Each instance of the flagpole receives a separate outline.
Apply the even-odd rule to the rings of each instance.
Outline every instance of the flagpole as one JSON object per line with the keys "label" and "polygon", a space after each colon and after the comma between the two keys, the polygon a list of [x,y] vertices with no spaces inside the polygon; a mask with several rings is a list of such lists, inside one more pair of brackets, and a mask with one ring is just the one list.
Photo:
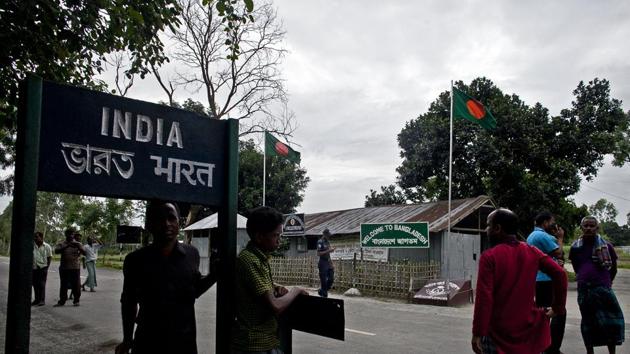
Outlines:
{"label": "flagpole", "polygon": [[451,80],[450,109],[450,128],[449,151],[449,171],[448,204],[448,218],[447,235],[447,239],[445,243],[446,267],[447,271],[446,284],[445,290],[446,288],[447,303],[450,297],[450,264],[448,252],[448,246],[451,239],[451,225],[452,191],[452,165],[453,143],[453,119],[454,97],[453,80]]}
{"label": "flagpole", "polygon": [[267,205],[264,203],[266,202],[265,198],[266,192],[266,152],[267,139],[266,136],[267,132],[265,131],[263,132],[264,136],[264,140],[263,159],[263,187],[262,204],[263,206]]}

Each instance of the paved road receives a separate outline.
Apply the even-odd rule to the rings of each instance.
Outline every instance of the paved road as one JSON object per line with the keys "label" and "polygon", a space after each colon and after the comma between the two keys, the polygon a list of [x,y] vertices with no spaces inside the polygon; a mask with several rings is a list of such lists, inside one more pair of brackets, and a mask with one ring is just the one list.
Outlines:
{"label": "paved road", "polygon": [[[346,340],[342,342],[295,331],[293,337],[294,352],[302,354],[329,353],[444,353],[469,353],[469,342],[471,334],[472,306],[449,308],[408,304],[396,301],[387,301],[365,298],[344,298],[346,310]],[[119,312],[119,299],[123,273],[114,270],[98,269],[99,286],[96,293],[83,293],[80,307],[67,306],[60,308],[52,307],[58,297],[58,274],[54,264],[49,275],[47,290],[47,306],[33,308],[31,324],[31,353],[86,353],[111,352],[122,337]],[[198,300],[196,305],[198,328],[198,345],[201,353],[214,353],[215,292],[212,288]],[[579,330],[579,314],[576,303],[576,293],[574,283],[569,292],[567,330],[563,349],[565,353],[584,353]],[[0,352],[4,350],[8,273],[9,259],[0,257]],[[630,339],[630,270],[621,270],[614,287],[626,314],[626,338]],[[630,344],[625,344],[617,353],[630,353]],[[601,348],[596,353],[607,352]]]}

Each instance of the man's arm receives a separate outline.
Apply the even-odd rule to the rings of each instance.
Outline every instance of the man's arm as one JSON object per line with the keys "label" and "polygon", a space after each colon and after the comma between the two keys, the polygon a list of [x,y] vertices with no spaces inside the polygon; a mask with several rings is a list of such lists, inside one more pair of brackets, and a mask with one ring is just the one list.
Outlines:
{"label": "man's arm", "polygon": [[138,301],[136,297],[135,285],[135,280],[133,276],[133,267],[128,257],[126,257],[123,266],[123,273],[124,277],[123,284],[123,290],[121,296],[121,312],[123,331],[123,342],[116,347],[116,353],[128,353],[131,349],[133,341],[133,334],[138,308]]}
{"label": "man's arm", "polygon": [[549,257],[547,256],[540,257],[539,268],[552,279],[553,302],[551,307],[554,315],[561,315],[566,313],[567,280],[567,276],[565,270]]}
{"label": "man's arm", "polygon": [[84,247],[81,243],[77,241],[73,241],[74,248],[75,247],[76,247],[82,255],[86,255],[86,252]]}
{"label": "man's arm", "polygon": [[205,276],[203,276],[199,275],[195,285],[196,297],[198,298],[210,288],[217,282],[217,278],[216,273],[211,272],[211,273]]}
{"label": "man's arm", "polygon": [[52,259],[52,248],[49,246],[47,246],[47,267],[49,267],[51,263]]}
{"label": "man's arm", "polygon": [[611,283],[613,282],[615,278],[618,271],[617,260],[617,256],[616,252],[611,244],[607,244],[611,258],[611,262],[612,262],[610,271]]}
{"label": "man's arm", "polygon": [[318,250],[317,255],[319,256],[323,256],[332,252],[334,252],[335,248],[334,247],[330,247],[326,249],[321,251]]}
{"label": "man's arm", "polygon": [[494,264],[487,254],[483,254],[480,258],[475,302],[474,306],[473,329],[472,327],[473,335],[471,343],[474,353],[481,353],[480,345],[482,336],[487,336],[489,332],[490,322],[492,313],[494,285]]}
{"label": "man's arm", "polygon": [[284,312],[299,295],[308,295],[307,291],[301,288],[297,287],[293,287],[283,296],[277,297],[274,295],[274,291],[268,291],[263,295],[266,302],[271,308],[275,315],[279,315]]}
{"label": "man's arm", "polygon": [[56,245],[54,249],[55,254],[59,254],[62,253],[63,250],[68,247],[68,244],[60,243]]}

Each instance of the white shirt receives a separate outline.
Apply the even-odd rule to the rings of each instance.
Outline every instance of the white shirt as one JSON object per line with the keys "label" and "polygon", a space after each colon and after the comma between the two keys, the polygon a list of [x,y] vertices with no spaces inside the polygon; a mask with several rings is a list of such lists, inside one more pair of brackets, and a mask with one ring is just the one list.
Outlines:
{"label": "white shirt", "polygon": [[94,243],[91,247],[90,245],[85,243],[84,248],[86,252],[85,257],[86,262],[89,261],[96,261],[98,256],[98,250],[102,247],[99,243]]}
{"label": "white shirt", "polygon": [[52,249],[50,245],[44,242],[41,247],[34,243],[33,256],[33,269],[38,269],[43,268],[48,266],[48,257],[52,257]]}

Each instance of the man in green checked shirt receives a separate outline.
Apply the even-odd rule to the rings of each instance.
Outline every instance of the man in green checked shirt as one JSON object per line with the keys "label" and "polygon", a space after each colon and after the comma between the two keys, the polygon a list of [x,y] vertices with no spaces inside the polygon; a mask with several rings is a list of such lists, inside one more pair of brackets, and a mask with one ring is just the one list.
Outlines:
{"label": "man in green checked shirt", "polygon": [[251,241],[239,255],[236,264],[236,319],[234,323],[232,349],[234,354],[281,354],[278,332],[277,316],[287,309],[297,296],[301,294],[307,295],[306,290],[296,287],[289,290],[273,283],[269,261],[270,253],[278,248],[282,229],[283,216],[273,208],[267,207],[258,207],[249,212],[246,228]]}

